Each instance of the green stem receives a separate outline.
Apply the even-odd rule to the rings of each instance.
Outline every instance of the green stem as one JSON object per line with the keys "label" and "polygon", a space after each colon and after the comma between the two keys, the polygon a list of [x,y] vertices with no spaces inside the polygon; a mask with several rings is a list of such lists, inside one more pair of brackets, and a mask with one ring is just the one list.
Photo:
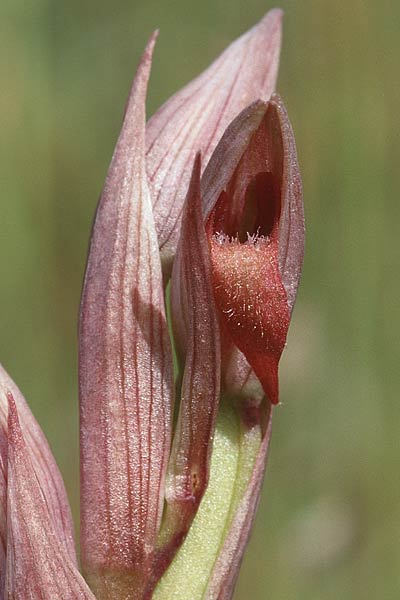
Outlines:
{"label": "green stem", "polygon": [[153,595],[153,600],[200,600],[204,597],[211,572],[238,504],[247,486],[261,441],[261,432],[258,426],[248,429],[243,426],[231,402],[226,400],[221,403],[215,434],[211,463],[210,480],[205,494],[186,538],[170,566],[158,584]]}

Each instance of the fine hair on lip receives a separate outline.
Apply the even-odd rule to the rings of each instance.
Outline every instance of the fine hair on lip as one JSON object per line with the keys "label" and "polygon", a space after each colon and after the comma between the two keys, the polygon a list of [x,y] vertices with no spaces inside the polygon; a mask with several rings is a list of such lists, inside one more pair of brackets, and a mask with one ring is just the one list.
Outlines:
{"label": "fine hair on lip", "polygon": [[252,233],[246,232],[247,238],[243,241],[239,239],[239,234],[237,233],[233,236],[228,235],[222,231],[218,231],[214,233],[213,238],[218,245],[231,244],[240,244],[251,245],[255,247],[256,249],[265,244],[269,244],[271,240],[268,236],[262,235],[260,233],[260,226],[256,232]]}

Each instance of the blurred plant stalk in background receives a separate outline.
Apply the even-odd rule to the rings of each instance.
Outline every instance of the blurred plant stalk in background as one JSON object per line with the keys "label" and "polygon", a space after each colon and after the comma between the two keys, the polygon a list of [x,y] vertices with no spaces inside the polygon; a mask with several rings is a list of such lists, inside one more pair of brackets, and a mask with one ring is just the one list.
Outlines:
{"label": "blurred plant stalk in background", "polygon": [[[108,600],[231,598],[259,499],[271,430],[272,406],[279,402],[278,365],[285,343],[300,276],[305,241],[301,183],[293,134],[282,100],[274,93],[279,57],[282,13],[273,9],[255,27],[236,41],[201,75],[166,102],[145,126],[145,101],[156,34],[148,42],[131,89],[120,134],[96,214],[82,296],[79,332],[79,364],[81,448],[81,539],[83,578],[78,571],[69,508],[64,487],[50,450],[18,389],[5,372],[1,371],[0,454],[3,478],[0,482],[1,583],[4,598],[94,598]],[[174,378],[173,355],[178,367]]]}

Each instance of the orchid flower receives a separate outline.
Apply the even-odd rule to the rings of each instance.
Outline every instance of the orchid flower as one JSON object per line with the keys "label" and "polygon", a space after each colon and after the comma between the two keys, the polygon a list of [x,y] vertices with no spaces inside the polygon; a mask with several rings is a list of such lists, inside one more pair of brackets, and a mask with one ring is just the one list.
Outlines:
{"label": "orchid flower", "polygon": [[183,600],[230,600],[258,504],[270,440],[273,405],[278,404],[278,365],[285,343],[300,277],[304,242],[302,193],[293,134],[282,100],[274,93],[280,51],[281,11],[273,10],[256,26],[232,44],[205,72],[168,100],[146,124],[145,101],[156,34],[151,37],[140,62],[127,102],[123,123],[95,217],[82,296],[79,329],[79,363],[81,459],[81,559],[83,575],[78,570],[71,517],[64,486],[49,447],[20,391],[4,370],[0,371],[0,599]]}

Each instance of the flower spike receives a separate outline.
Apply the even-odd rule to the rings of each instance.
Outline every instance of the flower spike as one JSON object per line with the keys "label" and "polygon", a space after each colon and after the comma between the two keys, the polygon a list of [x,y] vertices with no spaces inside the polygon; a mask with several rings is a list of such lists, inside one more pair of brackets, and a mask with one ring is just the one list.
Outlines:
{"label": "flower spike", "polygon": [[154,210],[155,220],[165,276],[169,276],[179,236],[180,221],[195,154],[200,151],[205,166],[224,131],[235,116],[249,104],[258,99],[268,100],[275,88],[279,61],[282,11],[274,8],[260,22],[230,45],[204,72],[169,99],[148,122],[146,130],[147,160],[147,169]]}
{"label": "flower spike", "polygon": [[149,41],[140,64],[130,93],[123,124],[98,208],[94,225],[81,304],[80,327],[80,348],[82,559],[83,567],[92,588],[98,597],[110,600],[123,598],[140,599],[151,568],[155,543],[162,515],[165,474],[169,456],[173,391],[172,358],[165,313],[160,259],[145,171],[144,152],[145,118],[145,99],[155,35]]}
{"label": "flower spike", "polygon": [[[79,369],[81,468],[81,541],[83,576],[78,572],[70,511],[63,483],[46,441],[18,388],[0,365],[0,600],[171,600],[230,600],[258,506],[271,434],[273,406],[279,402],[278,365],[285,343],[298,287],[304,251],[304,220],[301,183],[292,129],[282,100],[273,92],[278,70],[282,11],[274,9],[262,21],[228,47],[207,70],[167,101],[145,126],[145,102],[157,32],[151,36],[138,67],[127,102],[121,130],[95,216],[82,294],[79,322]],[[170,300],[168,323],[164,298]],[[174,394],[180,400],[174,412]]]}

